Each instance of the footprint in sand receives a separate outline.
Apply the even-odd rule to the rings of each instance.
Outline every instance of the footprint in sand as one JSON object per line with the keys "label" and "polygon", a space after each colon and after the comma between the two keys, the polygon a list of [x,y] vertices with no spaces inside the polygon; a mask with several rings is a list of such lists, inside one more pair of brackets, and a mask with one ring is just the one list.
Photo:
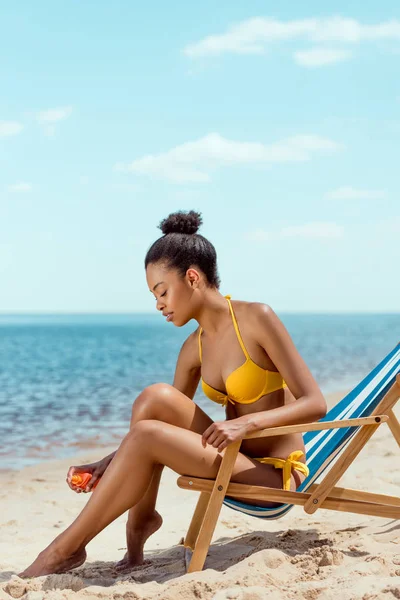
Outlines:
{"label": "footprint in sand", "polygon": [[15,520],[11,520],[5,523],[1,524],[0,523],[0,527],[7,526],[9,527],[18,525],[18,522]]}

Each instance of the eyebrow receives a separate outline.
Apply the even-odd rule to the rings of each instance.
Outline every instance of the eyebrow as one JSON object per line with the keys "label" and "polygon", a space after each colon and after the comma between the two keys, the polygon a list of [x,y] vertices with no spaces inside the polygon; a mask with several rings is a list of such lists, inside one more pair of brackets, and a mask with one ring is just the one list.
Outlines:
{"label": "eyebrow", "polygon": [[[155,291],[158,286],[164,283],[166,283],[162,281],[158,283],[153,287],[153,291]],[[152,293],[152,290],[150,290],[150,293]]]}

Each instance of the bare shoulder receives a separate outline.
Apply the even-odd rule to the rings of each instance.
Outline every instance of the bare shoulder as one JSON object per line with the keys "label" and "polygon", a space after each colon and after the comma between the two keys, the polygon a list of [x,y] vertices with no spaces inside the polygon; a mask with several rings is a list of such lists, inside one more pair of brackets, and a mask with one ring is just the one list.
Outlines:
{"label": "bare shoulder", "polygon": [[280,319],[270,305],[263,303],[255,302],[250,303],[250,310],[253,321],[257,323],[261,322],[265,325],[274,326]]}
{"label": "bare shoulder", "polygon": [[289,335],[284,324],[269,304],[255,302],[251,304],[251,320],[253,331],[258,342],[266,349],[266,345],[278,339],[288,341]]}
{"label": "bare shoulder", "polygon": [[290,336],[284,324],[269,304],[258,302],[241,302],[237,304],[239,317],[254,340],[270,355],[271,344],[275,344],[277,339],[287,342]]}
{"label": "bare shoulder", "polygon": [[270,305],[260,302],[236,301],[236,308],[249,328],[256,330],[260,327],[267,328],[272,327],[270,328],[276,327],[278,323],[282,323],[279,318],[271,307]]}

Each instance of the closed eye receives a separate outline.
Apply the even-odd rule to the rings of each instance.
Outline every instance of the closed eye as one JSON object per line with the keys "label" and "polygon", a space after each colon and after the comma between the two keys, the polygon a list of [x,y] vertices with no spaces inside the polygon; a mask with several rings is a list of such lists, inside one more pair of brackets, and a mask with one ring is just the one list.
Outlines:
{"label": "closed eye", "polygon": [[[162,297],[166,295],[167,291],[163,292],[165,293],[160,294],[160,297]],[[157,302],[157,298],[154,294],[154,298]]]}

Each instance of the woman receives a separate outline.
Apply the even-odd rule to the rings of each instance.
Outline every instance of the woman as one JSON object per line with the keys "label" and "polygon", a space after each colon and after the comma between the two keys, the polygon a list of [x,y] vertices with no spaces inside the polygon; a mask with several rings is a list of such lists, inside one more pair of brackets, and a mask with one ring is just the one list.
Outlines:
{"label": "woman", "polygon": [[[63,572],[83,564],[86,558],[85,545],[128,508],[126,557],[116,566],[122,570],[143,562],[143,547],[148,537],[161,526],[162,520],[155,507],[161,474],[165,464],[178,474],[215,479],[225,449],[228,444],[260,429],[315,421],[326,415],[326,404],[320,389],[295,347],[283,324],[269,306],[255,302],[233,301],[219,292],[219,280],[214,246],[197,232],[201,222],[201,214],[191,211],[172,214],[159,225],[164,235],[151,246],[145,260],[147,284],[156,301],[156,307],[168,321],[180,328],[194,318],[200,327],[186,339],[179,354],[173,385],[157,384],[149,386],[136,399],[133,405],[130,430],[115,453],[94,464],[70,468],[66,479],[70,487],[80,492],[71,482],[73,473],[90,471],[92,478],[84,491],[89,492],[100,477],[99,485],[76,520],[50,544],[20,576],[27,577]],[[307,474],[302,434],[243,440],[233,471],[232,482],[296,490]],[[213,422],[192,400],[201,378],[204,392],[209,398],[226,406],[226,421]],[[271,465],[270,457],[289,460],[292,468],[290,481],[282,481],[283,469]]]}

